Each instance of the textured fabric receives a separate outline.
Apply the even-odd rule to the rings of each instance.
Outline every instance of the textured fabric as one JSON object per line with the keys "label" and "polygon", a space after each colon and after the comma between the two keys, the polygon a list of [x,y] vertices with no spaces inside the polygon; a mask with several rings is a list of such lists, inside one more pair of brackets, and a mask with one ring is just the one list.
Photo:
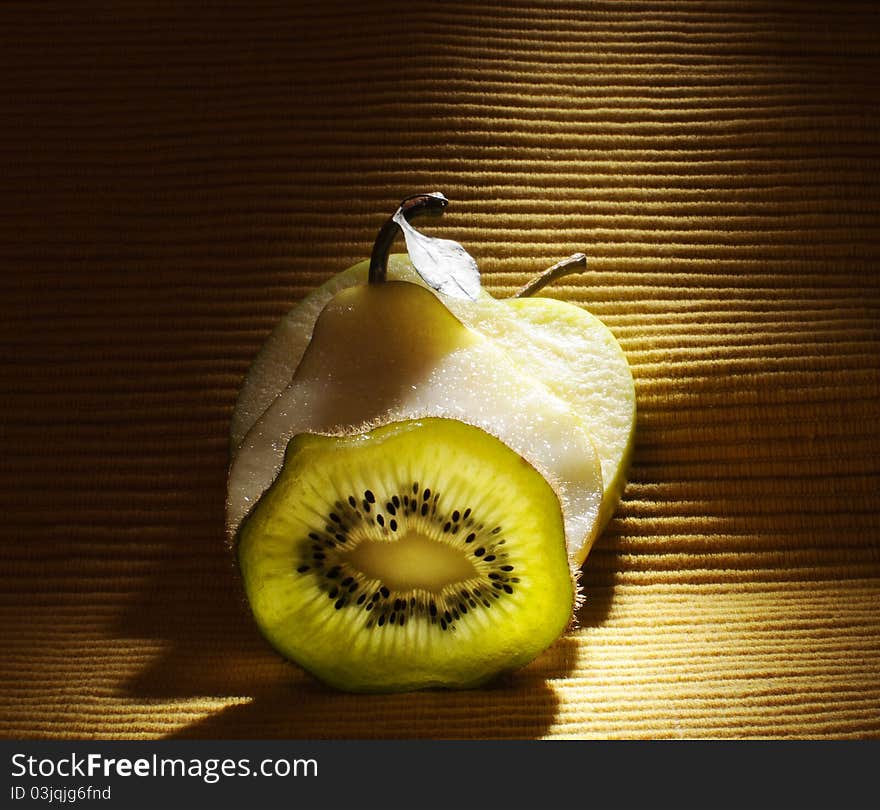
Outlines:
{"label": "textured fabric", "polygon": [[[880,405],[878,235],[880,23],[875,3],[671,2],[342,3],[323,1],[208,7],[200,3],[6,3],[0,10],[3,406],[0,734],[9,737],[411,737],[880,737]],[[326,690],[267,649],[247,613],[222,531],[229,418],[245,369],[277,319],[314,286],[368,254],[377,228],[403,195],[436,188],[453,201],[443,221],[429,230],[467,245],[493,294],[509,295],[536,272],[579,249],[589,254],[590,271],[547,292],[591,310],[613,329],[633,366],[639,407],[637,442],[624,501],[584,566],[585,603],[577,626],[525,670],[476,692],[356,696]]]}

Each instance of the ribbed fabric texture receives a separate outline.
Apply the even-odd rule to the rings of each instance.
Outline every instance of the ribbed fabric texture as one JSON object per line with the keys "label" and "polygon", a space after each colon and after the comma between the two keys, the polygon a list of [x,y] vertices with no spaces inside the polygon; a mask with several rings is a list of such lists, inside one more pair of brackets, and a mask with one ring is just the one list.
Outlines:
{"label": "ribbed fabric texture", "polygon": [[[8,3],[0,11],[0,110],[3,408],[0,731],[4,737],[438,737],[445,738],[880,737],[880,297],[878,235],[880,20],[874,3],[726,2],[341,3],[324,0],[270,5]],[[490,292],[507,296],[538,271],[577,250],[589,254],[589,271],[547,292],[593,311],[616,333],[636,376],[639,414],[636,448],[624,501],[583,568],[586,602],[576,627],[524,671],[476,692],[354,697],[325,689],[269,651],[247,615],[222,530],[230,410],[248,364],[277,319],[313,287],[368,254],[376,230],[404,195],[440,189],[453,201],[443,221],[425,230],[462,242],[477,259]]]}

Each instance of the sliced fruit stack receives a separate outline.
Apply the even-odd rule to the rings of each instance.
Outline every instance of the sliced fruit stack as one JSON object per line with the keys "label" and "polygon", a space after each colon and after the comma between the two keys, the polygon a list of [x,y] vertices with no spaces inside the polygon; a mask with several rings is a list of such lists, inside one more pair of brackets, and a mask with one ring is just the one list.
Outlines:
{"label": "sliced fruit stack", "polygon": [[[331,685],[354,692],[473,686],[528,663],[566,630],[577,602],[577,571],[619,502],[636,422],[634,384],[627,361],[611,331],[583,309],[554,299],[524,296],[498,301],[481,289],[474,261],[456,243],[426,238],[408,223],[416,214],[442,213],[448,201],[439,193],[407,198],[380,232],[371,259],[335,276],[294,308],[272,333],[247,374],[233,416],[226,522],[256,624],[276,650]],[[392,243],[402,229],[410,256],[388,254]]]}

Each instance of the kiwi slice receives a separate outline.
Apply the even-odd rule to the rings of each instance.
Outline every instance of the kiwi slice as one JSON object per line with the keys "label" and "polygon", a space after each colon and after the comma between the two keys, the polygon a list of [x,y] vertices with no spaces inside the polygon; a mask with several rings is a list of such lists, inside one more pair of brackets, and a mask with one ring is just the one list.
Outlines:
{"label": "kiwi slice", "polygon": [[363,433],[340,436],[299,434],[289,442],[281,472],[239,528],[237,553],[247,597],[260,630],[279,652],[334,687],[350,691],[400,691],[434,687],[462,688],[480,685],[500,673],[524,666],[555,640],[570,623],[575,600],[575,587],[566,551],[561,504],[549,483],[517,453],[483,430],[450,418],[426,418],[391,423]]}

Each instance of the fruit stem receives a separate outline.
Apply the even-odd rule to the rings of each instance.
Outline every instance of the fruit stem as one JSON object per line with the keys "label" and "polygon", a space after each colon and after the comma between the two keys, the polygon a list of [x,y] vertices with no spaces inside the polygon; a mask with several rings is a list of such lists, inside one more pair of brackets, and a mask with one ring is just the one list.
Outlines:
{"label": "fruit stem", "polygon": [[582,253],[576,253],[552,266],[533,279],[512,296],[518,298],[531,296],[561,277],[582,271],[586,266],[586,255]]}
{"label": "fruit stem", "polygon": [[387,266],[390,250],[401,229],[395,218],[399,212],[409,223],[414,217],[422,215],[441,216],[448,205],[448,200],[442,193],[435,192],[415,195],[405,198],[400,204],[398,211],[384,223],[377,235],[371,255],[368,279],[369,284],[382,283],[386,280],[387,272]]}

